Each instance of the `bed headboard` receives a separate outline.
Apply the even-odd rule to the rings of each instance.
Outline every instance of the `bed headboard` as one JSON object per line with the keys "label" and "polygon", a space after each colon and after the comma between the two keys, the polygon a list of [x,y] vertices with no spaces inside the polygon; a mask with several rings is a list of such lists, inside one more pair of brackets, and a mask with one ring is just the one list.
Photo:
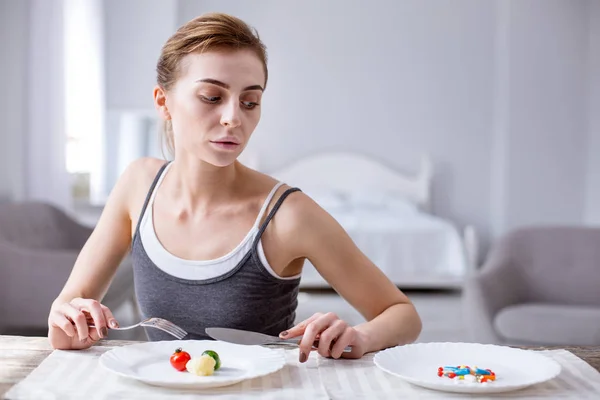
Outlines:
{"label": "bed headboard", "polygon": [[421,209],[425,211],[431,211],[431,195],[432,163],[428,155],[422,156],[418,172],[411,175],[406,174],[392,168],[379,161],[364,155],[348,152],[324,152],[299,159],[281,169],[268,173],[273,177],[290,185],[301,188],[323,188],[341,192],[379,190],[404,198],[413,202]]}

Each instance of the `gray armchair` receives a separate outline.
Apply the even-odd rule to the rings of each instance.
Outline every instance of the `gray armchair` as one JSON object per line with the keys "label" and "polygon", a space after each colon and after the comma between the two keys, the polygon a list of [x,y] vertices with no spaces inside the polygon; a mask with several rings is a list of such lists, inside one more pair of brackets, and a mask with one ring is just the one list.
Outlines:
{"label": "gray armchair", "polygon": [[500,240],[492,249],[484,266],[468,278],[463,290],[463,308],[465,321],[470,340],[480,343],[550,345],[600,345],[600,229],[580,227],[531,227],[513,231]]}
{"label": "gray armchair", "polygon": [[[64,285],[72,269],[79,252],[92,232],[91,228],[82,225],[54,206],[38,202],[0,203],[0,334],[42,334],[47,331],[47,322],[50,306]],[[130,307],[129,315],[137,315],[134,292],[133,273],[130,261],[127,257],[121,264],[102,302],[113,311],[124,306]]]}

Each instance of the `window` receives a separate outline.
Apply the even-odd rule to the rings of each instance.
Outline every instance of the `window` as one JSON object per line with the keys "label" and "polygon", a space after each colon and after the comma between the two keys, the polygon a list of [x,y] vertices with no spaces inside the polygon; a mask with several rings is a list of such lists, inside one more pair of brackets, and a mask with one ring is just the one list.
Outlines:
{"label": "window", "polygon": [[105,196],[103,188],[104,154],[105,94],[103,47],[103,16],[102,2],[98,0],[64,0],[64,71],[65,93],[65,128],[67,137],[66,160],[67,171],[73,176],[73,194],[77,200],[102,203]]}

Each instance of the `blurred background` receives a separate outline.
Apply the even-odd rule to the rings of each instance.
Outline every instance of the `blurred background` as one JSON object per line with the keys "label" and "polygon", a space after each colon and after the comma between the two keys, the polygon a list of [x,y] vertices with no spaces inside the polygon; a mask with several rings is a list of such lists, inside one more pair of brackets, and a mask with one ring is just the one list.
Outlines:
{"label": "blurred background", "polygon": [[[303,1],[165,0],[0,0],[0,74],[3,83],[0,99],[0,334],[44,334],[48,308],[64,283],[83,240],[89,235],[118,176],[131,161],[142,156],[163,157],[152,99],[156,63],[162,45],[179,26],[204,12],[221,11],[240,17],[257,29],[269,52],[269,84],[262,103],[262,119],[241,161],[258,170],[301,181],[308,164],[323,155],[332,180],[357,173],[339,159],[340,154],[356,156],[367,163],[364,180],[383,181],[377,204],[371,187],[368,196],[320,187],[313,191],[350,232],[360,246],[414,301],[425,320],[421,341],[466,340],[501,343],[600,344],[600,170],[600,0],[309,0]],[[298,313],[301,319],[317,311],[334,311],[353,323],[363,318],[307,267]],[[137,319],[130,266],[125,259],[105,300],[125,320]],[[425,188],[410,217],[394,205],[412,198],[413,189],[390,190],[396,180]],[[369,212],[395,216],[376,226],[362,224]],[[533,320],[538,329],[522,327]],[[367,241],[378,234],[378,245]]]}

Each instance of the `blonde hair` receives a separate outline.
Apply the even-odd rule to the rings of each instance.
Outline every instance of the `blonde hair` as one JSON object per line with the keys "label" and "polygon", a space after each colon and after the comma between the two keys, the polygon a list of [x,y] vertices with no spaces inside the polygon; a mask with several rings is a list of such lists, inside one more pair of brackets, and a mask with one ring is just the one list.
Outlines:
{"label": "blonde hair", "polygon": [[[195,18],[182,26],[167,40],[162,49],[156,68],[158,85],[166,92],[172,88],[179,76],[182,58],[191,53],[200,53],[210,51],[230,51],[248,49],[254,51],[263,64],[265,76],[265,88],[268,76],[266,47],[262,42],[256,30],[240,19],[236,17],[222,13],[208,13]],[[162,134],[163,142],[171,155],[175,154],[171,121],[165,121]]]}

